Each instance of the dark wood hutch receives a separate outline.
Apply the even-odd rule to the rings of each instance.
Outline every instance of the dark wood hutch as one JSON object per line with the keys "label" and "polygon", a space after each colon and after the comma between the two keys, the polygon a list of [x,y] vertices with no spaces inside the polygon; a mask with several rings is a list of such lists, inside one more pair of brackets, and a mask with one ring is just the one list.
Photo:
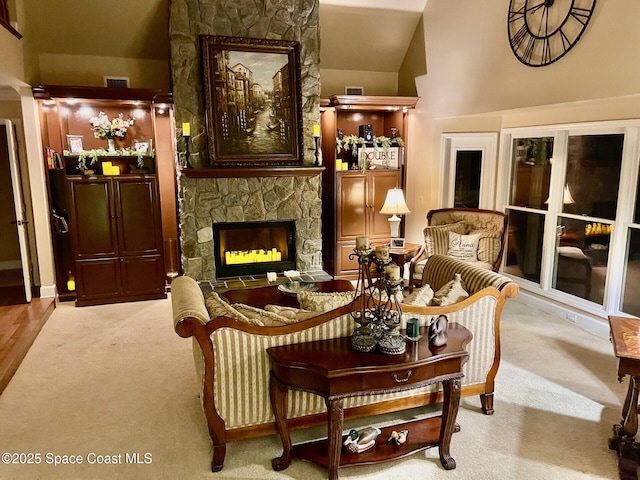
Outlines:
{"label": "dark wood hutch", "polygon": [[[60,300],[75,300],[78,306],[166,297],[166,281],[180,273],[177,209],[175,151],[172,95],[167,93],[141,89],[60,86],[39,86],[32,89],[38,103],[51,218],[57,291]],[[94,164],[86,158],[87,167],[94,172],[88,175],[79,168],[80,155],[70,152],[68,135],[81,138],[84,150],[107,149],[107,141],[95,137],[88,119],[103,111],[110,119],[122,115],[136,119],[124,137],[115,139],[116,152],[98,155]],[[149,143],[152,150],[140,157],[129,154],[135,140]],[[108,164],[119,167],[119,174],[109,174]]]}
{"label": "dark wood hutch", "polygon": [[[321,99],[321,120],[323,163],[326,169],[323,179],[323,254],[324,270],[338,278],[357,278],[357,260],[348,258],[354,249],[356,236],[367,235],[372,242],[389,241],[390,235],[388,216],[379,213],[389,188],[397,187],[405,189],[407,170],[408,111],[416,106],[419,97],[339,95]],[[374,136],[392,137],[392,129],[396,129],[396,133],[405,143],[401,150],[398,168],[379,167],[374,170],[363,171],[358,168],[336,171],[336,159],[343,159],[352,166],[358,161],[347,152],[337,152],[336,141],[339,129],[346,135],[360,135],[360,126],[371,125]],[[404,237],[404,222],[401,233]]]}

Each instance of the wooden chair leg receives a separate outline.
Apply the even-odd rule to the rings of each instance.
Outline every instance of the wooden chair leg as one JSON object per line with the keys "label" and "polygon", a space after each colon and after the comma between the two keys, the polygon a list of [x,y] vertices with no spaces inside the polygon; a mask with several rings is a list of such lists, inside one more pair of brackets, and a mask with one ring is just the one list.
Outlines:
{"label": "wooden chair leg", "polygon": [[482,407],[483,412],[487,415],[491,415],[494,413],[493,402],[493,392],[489,393],[480,395],[480,399]]}

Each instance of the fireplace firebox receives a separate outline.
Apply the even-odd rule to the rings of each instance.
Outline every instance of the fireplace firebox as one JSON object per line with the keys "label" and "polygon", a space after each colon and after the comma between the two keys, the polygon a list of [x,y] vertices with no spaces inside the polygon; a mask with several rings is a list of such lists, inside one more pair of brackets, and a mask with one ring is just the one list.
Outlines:
{"label": "fireplace firebox", "polygon": [[295,221],[291,221],[229,222],[213,223],[214,256],[217,278],[262,274],[270,271],[279,272],[295,269]]}

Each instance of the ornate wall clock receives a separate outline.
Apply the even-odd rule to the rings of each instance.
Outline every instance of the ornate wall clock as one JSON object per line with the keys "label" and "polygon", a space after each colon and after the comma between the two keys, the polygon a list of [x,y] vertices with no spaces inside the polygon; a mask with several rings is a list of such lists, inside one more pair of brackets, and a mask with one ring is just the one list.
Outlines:
{"label": "ornate wall clock", "polygon": [[548,65],[560,59],[579,41],[589,22],[595,8],[596,0],[510,0],[508,19],[508,31],[511,48],[516,57],[524,64],[528,66],[537,67]]}

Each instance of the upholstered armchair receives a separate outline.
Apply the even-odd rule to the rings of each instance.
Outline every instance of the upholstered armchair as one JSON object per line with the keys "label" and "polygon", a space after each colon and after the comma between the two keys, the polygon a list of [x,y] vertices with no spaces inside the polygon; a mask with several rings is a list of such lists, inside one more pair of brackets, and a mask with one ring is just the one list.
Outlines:
{"label": "upholstered armchair", "polygon": [[449,232],[460,235],[473,235],[473,239],[478,242],[475,257],[470,260],[473,264],[489,270],[498,271],[501,266],[509,217],[503,212],[492,210],[464,208],[443,208],[429,211],[427,215],[428,226],[423,229],[424,242],[420,249],[410,262],[409,267],[409,290],[412,291],[414,286],[423,286],[423,278],[424,265],[433,254],[451,255]]}

